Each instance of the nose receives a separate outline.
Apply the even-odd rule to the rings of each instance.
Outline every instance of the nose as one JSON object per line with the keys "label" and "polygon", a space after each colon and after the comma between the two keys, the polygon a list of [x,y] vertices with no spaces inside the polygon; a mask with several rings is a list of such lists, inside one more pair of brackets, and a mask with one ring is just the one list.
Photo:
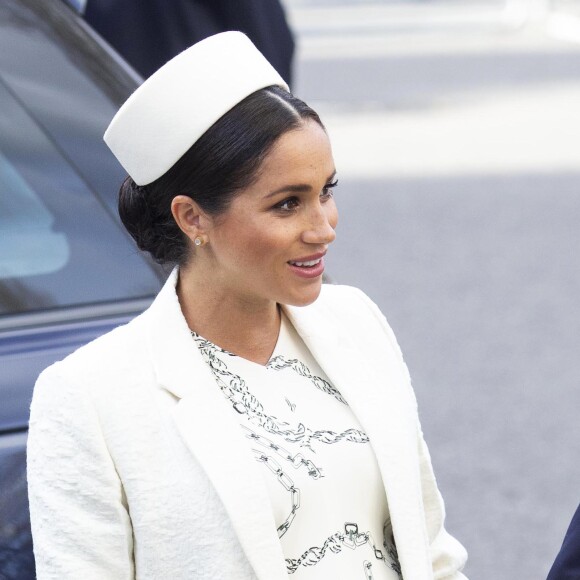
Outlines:
{"label": "nose", "polygon": [[308,221],[302,233],[302,242],[309,244],[313,244],[324,245],[332,243],[336,237],[335,229],[338,221],[338,213],[333,200],[323,204],[319,204],[309,212]]}

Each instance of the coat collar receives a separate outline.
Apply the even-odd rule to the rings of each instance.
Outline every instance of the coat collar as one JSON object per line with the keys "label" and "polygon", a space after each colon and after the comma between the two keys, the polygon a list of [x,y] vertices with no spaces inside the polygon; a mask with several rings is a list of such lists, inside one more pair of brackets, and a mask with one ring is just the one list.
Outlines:
{"label": "coat collar", "polygon": [[[240,435],[238,422],[221,394],[209,369],[194,346],[175,291],[178,273],[175,269],[147,313],[149,320],[149,345],[158,384],[179,399],[174,412],[175,421],[186,444],[205,470],[222,501],[248,559],[260,580],[287,580],[285,561],[262,476],[246,442]],[[284,307],[287,316],[319,364],[347,401],[371,440],[384,482],[400,560],[405,577],[415,580],[430,580],[432,576],[421,495],[416,425],[416,418],[406,378],[392,348],[384,348],[384,337],[378,336],[377,354],[380,367],[364,364],[374,354],[363,352],[332,312],[326,312],[317,301],[313,306],[302,308]]]}

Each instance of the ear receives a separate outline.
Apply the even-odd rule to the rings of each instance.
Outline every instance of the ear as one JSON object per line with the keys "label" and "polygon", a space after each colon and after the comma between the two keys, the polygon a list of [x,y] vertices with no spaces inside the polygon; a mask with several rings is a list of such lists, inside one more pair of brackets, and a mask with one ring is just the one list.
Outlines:
{"label": "ear", "polygon": [[205,236],[208,222],[207,216],[196,202],[188,196],[184,195],[179,195],[174,197],[171,203],[171,211],[177,225],[188,238],[193,242],[197,236]]}

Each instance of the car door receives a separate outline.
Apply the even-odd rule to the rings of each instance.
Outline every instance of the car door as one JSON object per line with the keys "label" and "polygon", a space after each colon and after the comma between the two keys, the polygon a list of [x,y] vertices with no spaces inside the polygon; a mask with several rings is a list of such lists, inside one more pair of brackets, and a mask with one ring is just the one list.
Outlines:
{"label": "car door", "polygon": [[0,580],[27,580],[35,577],[26,492],[25,450],[29,405],[35,380],[41,370],[97,336],[130,319],[148,305],[160,287],[164,273],[139,252],[122,228],[116,213],[116,195],[124,173],[102,141],[102,134],[118,107],[137,86],[139,79],[88,27],[68,6],[55,0],[2,0],[0,7]]}

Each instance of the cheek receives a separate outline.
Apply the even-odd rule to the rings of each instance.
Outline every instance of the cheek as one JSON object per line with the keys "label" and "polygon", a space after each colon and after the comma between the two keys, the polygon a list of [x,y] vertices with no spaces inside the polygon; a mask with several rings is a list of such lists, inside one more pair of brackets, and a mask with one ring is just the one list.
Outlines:
{"label": "cheek", "polygon": [[260,238],[262,234],[261,228],[251,218],[251,216],[246,216],[240,212],[241,215],[236,215],[234,219],[231,219],[224,223],[220,224],[219,238],[220,250],[226,253],[233,259],[237,259],[238,256],[250,256],[257,251],[260,245]]}
{"label": "cheek", "polygon": [[279,256],[286,254],[290,245],[289,240],[293,234],[284,225],[278,224],[266,226],[263,225],[247,229],[243,233],[237,237],[237,248],[236,253],[238,258],[247,264],[251,262],[262,264],[273,260],[277,260]]}

